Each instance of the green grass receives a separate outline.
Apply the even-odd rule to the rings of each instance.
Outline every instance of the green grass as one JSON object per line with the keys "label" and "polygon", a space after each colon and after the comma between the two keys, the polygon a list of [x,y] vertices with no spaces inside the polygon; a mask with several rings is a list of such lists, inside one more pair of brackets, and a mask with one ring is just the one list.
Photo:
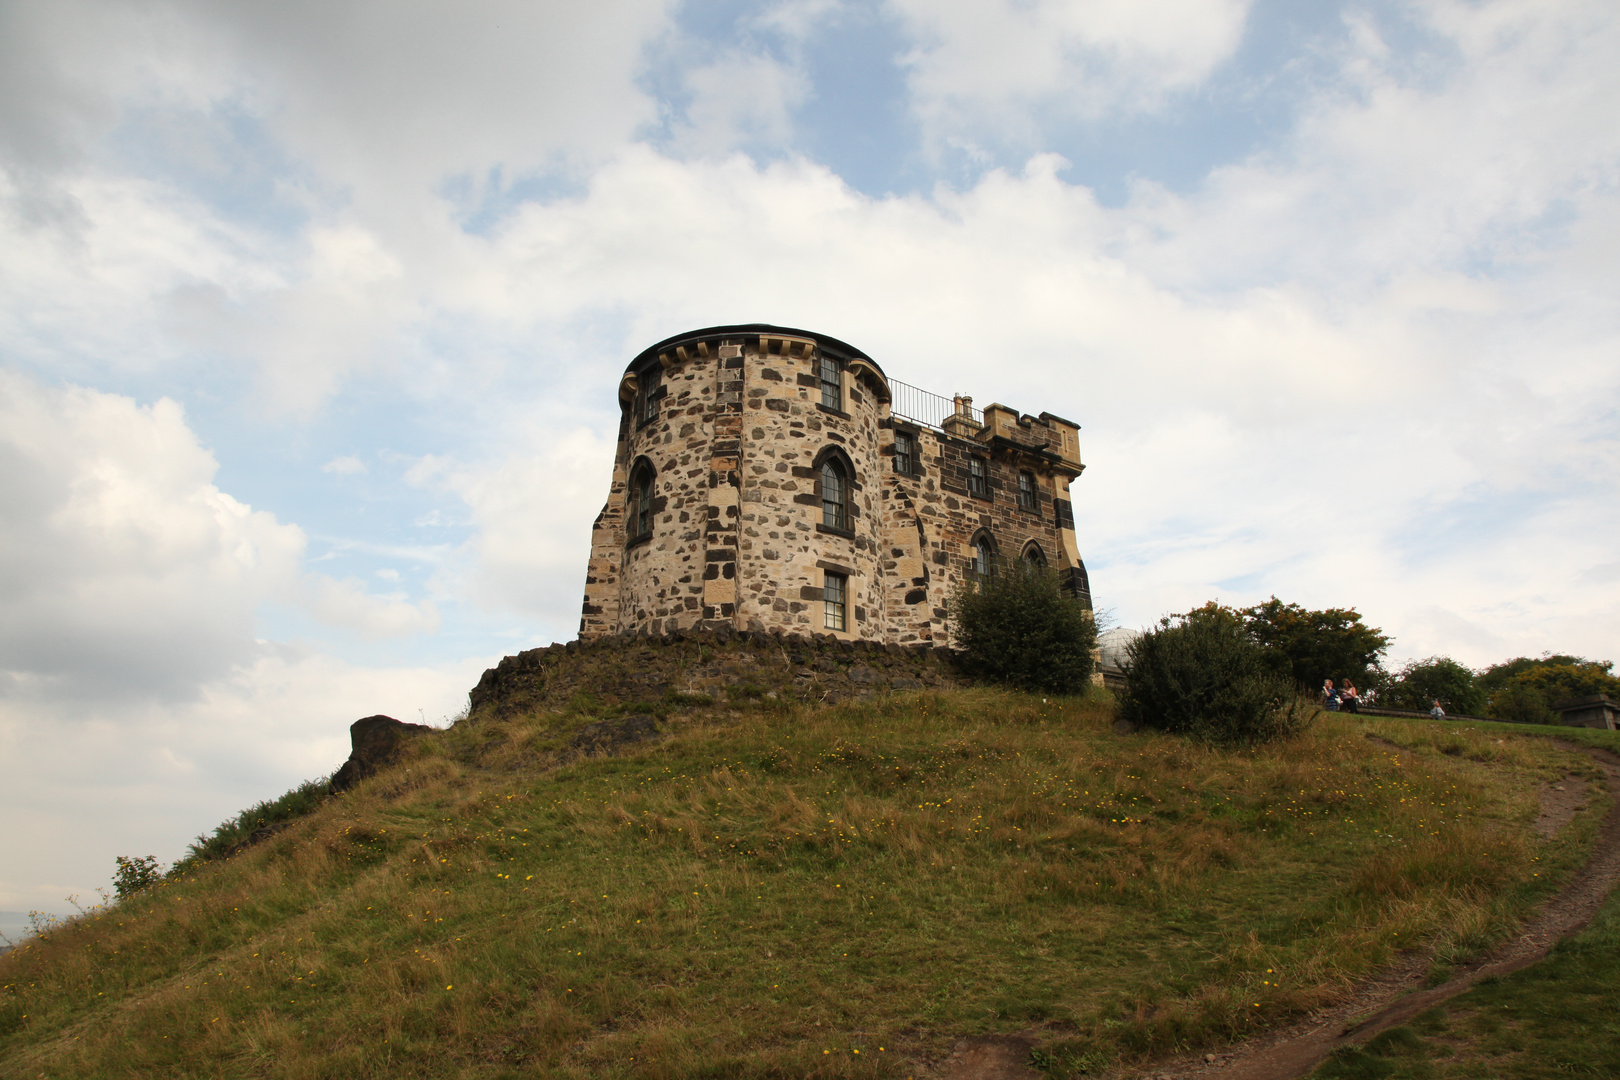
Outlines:
{"label": "green grass", "polygon": [[[1116,735],[1109,698],[1049,698],[979,690],[905,695],[835,709],[770,703],[668,714],[664,741],[616,758],[566,762],[567,740],[592,714],[564,710],[501,723],[466,724],[414,743],[410,757],[245,853],[208,863],[0,958],[0,1077],[905,1076],[963,1035],[1041,1028],[1043,1062],[1055,1077],[1115,1061],[1230,1041],[1319,1007],[1404,949],[1450,962],[1496,942],[1589,851],[1605,801],[1599,798],[1553,842],[1532,833],[1539,784],[1592,766],[1537,737],[1331,716],[1298,738],[1253,750],[1220,750],[1153,734]],[[1406,759],[1364,736],[1371,731],[1411,749]]]}

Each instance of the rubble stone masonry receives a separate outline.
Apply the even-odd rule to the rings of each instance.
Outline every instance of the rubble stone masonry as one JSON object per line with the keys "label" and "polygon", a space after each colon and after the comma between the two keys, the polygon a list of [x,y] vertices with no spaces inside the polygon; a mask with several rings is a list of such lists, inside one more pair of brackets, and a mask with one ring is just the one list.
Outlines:
{"label": "rubble stone masonry", "polygon": [[[1076,539],[1068,485],[1082,473],[1076,424],[1044,412],[1034,417],[994,404],[978,414],[960,397],[948,415],[928,423],[894,413],[890,382],[876,362],[843,342],[808,332],[756,324],[704,329],[662,341],[633,359],[620,383],[621,423],[609,499],[595,522],[580,631],[581,639],[723,628],[903,644],[949,644],[944,602],[954,584],[974,571],[979,540],[1001,560],[1033,558],[1059,571],[1089,606],[1089,586]],[[823,467],[830,460],[847,483],[839,514],[824,506]],[[910,468],[897,471],[897,436],[912,446]]]}

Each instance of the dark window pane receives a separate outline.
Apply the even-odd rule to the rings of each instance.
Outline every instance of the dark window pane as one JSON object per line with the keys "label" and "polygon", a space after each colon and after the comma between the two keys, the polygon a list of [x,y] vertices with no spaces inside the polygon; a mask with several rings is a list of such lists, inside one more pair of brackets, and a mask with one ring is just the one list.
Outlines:
{"label": "dark window pane", "polygon": [[661,368],[655,365],[643,374],[644,387],[641,394],[642,402],[642,418],[643,422],[651,420],[657,416],[658,406],[658,391],[661,379]]}
{"label": "dark window pane", "polygon": [[842,409],[842,400],[840,370],[836,361],[823,356],[819,361],[819,376],[822,388],[822,404],[835,409]]}
{"label": "dark window pane", "polygon": [[1019,477],[1019,487],[1018,494],[1020,508],[1028,510],[1036,510],[1036,489],[1034,475],[1028,472],[1020,472]]}
{"label": "dark window pane", "polygon": [[988,538],[982,537],[975,542],[975,554],[974,571],[981,577],[989,577],[993,572],[993,551]]}
{"label": "dark window pane", "polygon": [[829,572],[825,577],[823,593],[824,601],[825,627],[829,629],[842,631],[846,629],[847,591],[847,581],[846,576]]}
{"label": "dark window pane", "polygon": [[631,539],[651,534],[653,526],[653,499],[654,477],[652,471],[644,466],[636,472],[631,487],[631,519],[629,525]]}
{"label": "dark window pane", "polygon": [[845,477],[841,468],[836,461],[830,460],[823,465],[821,474],[822,484],[822,497],[825,525],[842,529],[847,528],[846,491]]}
{"label": "dark window pane", "polygon": [[905,433],[897,433],[895,444],[895,472],[910,476],[913,471],[914,446],[910,435]]}
{"label": "dark window pane", "polygon": [[988,492],[985,460],[975,457],[970,459],[969,484],[970,494],[980,497],[985,497]]}

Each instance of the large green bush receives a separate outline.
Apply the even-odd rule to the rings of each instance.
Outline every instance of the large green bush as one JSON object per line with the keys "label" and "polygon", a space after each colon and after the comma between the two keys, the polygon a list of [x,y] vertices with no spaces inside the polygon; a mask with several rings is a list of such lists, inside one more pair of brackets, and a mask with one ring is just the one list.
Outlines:
{"label": "large green bush", "polygon": [[1486,699],[1474,671],[1449,657],[1438,656],[1408,663],[1378,690],[1376,705],[1397,709],[1427,711],[1437,699],[1447,712],[1476,716],[1483,715]]}
{"label": "large green bush", "polygon": [[1097,629],[1093,614],[1081,601],[1064,591],[1059,577],[1047,569],[1019,561],[998,567],[998,573],[986,579],[965,581],[952,593],[947,604],[956,646],[961,652],[963,665],[972,676],[1030,691],[1077,694],[1091,683]]}
{"label": "large green bush", "polygon": [[1480,681],[1485,684],[1487,676],[1496,676],[1503,668],[1516,667],[1504,678],[1493,678],[1486,684],[1489,701],[1486,715],[1529,722],[1554,723],[1560,718],[1549,707],[1564,700],[1594,694],[1605,694],[1620,700],[1620,679],[1612,674],[1612,663],[1608,661],[1592,661],[1570,656],[1550,656],[1537,661],[1520,659],[1493,666]]}
{"label": "large green bush", "polygon": [[1276,672],[1289,678],[1296,686],[1315,692],[1329,677],[1339,683],[1348,678],[1363,687],[1372,682],[1391,639],[1378,628],[1365,625],[1355,608],[1311,610],[1294,603],[1284,603],[1273,596],[1267,602],[1236,611],[1250,637],[1266,650],[1267,664]]}
{"label": "large green bush", "polygon": [[1120,701],[1120,717],[1135,725],[1180,734],[1205,742],[1230,745],[1253,745],[1288,735],[1302,728],[1313,712],[1299,703],[1292,678],[1273,669],[1263,648],[1253,640],[1239,617],[1228,609],[1211,606],[1161,621],[1158,627],[1145,633],[1128,645],[1125,666],[1126,685]]}

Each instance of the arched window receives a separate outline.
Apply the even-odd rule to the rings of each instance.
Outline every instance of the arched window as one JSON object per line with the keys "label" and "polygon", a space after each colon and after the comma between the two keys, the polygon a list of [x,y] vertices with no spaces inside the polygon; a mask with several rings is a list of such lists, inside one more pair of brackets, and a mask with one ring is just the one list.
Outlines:
{"label": "arched window", "polygon": [[1043,568],[1047,566],[1047,559],[1041,547],[1035,541],[1031,541],[1023,548],[1022,557],[1025,563],[1033,567],[1039,567]]}
{"label": "arched window", "polygon": [[654,490],[656,475],[650,462],[643,460],[632,469],[631,481],[627,495],[627,540],[632,541],[650,536],[653,530],[654,518]]}
{"label": "arched window", "polygon": [[821,465],[821,492],[823,511],[823,524],[829,527],[844,530],[849,528],[848,500],[849,494],[848,478],[841,462],[835,457],[830,457]]}
{"label": "arched window", "polygon": [[974,556],[972,570],[980,579],[987,579],[995,575],[996,547],[993,537],[988,531],[980,531],[973,540]]}

